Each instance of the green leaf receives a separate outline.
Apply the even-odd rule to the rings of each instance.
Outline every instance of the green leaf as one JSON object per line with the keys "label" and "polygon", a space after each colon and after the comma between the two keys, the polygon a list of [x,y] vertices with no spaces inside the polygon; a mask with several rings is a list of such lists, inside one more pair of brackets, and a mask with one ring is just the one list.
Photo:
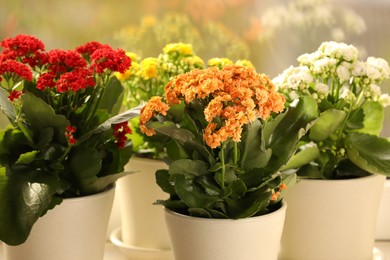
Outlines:
{"label": "green leaf", "polygon": [[257,120],[246,126],[246,130],[241,138],[241,142],[238,144],[240,148],[240,167],[246,171],[253,168],[262,168],[266,166],[272,153],[270,149],[266,150],[262,141],[261,134],[262,126],[260,120]]}
{"label": "green leaf", "polygon": [[318,146],[314,145],[313,146],[305,147],[304,149],[293,155],[286,165],[280,170],[284,170],[283,171],[291,169],[297,169],[315,160],[319,155],[319,151]]}
{"label": "green leaf", "polygon": [[15,164],[27,164],[31,162],[35,159],[38,152],[38,151],[35,150],[35,151],[28,152],[20,155],[18,159]]}
{"label": "green leaf", "polygon": [[189,157],[185,150],[173,139],[172,139],[168,142],[167,142],[165,146],[166,146],[167,154],[170,159],[173,160],[185,159]]}
{"label": "green leaf", "polygon": [[105,90],[99,104],[99,108],[101,109],[105,109],[110,114],[117,114],[120,110],[122,104],[123,98],[123,92],[124,88],[120,82],[116,77],[112,76],[109,81],[105,88]]}
{"label": "green leaf", "polygon": [[343,122],[346,116],[346,114],[344,111],[335,109],[330,109],[320,114],[318,121],[311,127],[310,132],[310,138],[315,141],[322,141],[328,138],[338,129],[339,129]]}
{"label": "green leaf", "polygon": [[248,192],[245,196],[237,199],[233,199],[230,197],[226,198],[227,206],[227,212],[229,217],[235,219],[243,218],[247,218],[253,216],[262,211],[266,209],[269,204],[271,193],[270,191],[258,190],[252,192]]}
{"label": "green leaf", "polygon": [[64,134],[66,126],[70,125],[70,122],[62,115],[57,115],[51,106],[46,103],[41,99],[29,93],[26,93],[21,96],[23,104],[22,110],[26,119],[29,123],[29,127],[39,132],[48,127],[53,127],[56,139],[62,143],[66,143],[66,138]]}
{"label": "green leaf", "polygon": [[180,198],[180,199],[184,201],[189,208],[210,208],[219,198],[211,196],[205,192],[202,188],[198,186],[194,183],[192,179],[188,179],[183,175],[176,175],[174,186],[177,194]]}
{"label": "green leaf", "polygon": [[105,190],[106,189],[111,185],[115,183],[118,179],[123,177],[131,173],[133,173],[128,171],[126,172],[119,173],[115,174],[112,174],[105,176],[97,178],[96,180],[89,184],[84,186],[83,190],[85,194],[95,194]]}
{"label": "green leaf", "polygon": [[366,101],[361,107],[364,112],[364,119],[363,123],[364,127],[356,130],[358,132],[378,136],[382,130],[383,125],[384,121],[384,109],[382,105],[378,102],[374,101]]}
{"label": "green leaf", "polygon": [[170,175],[168,170],[164,169],[159,169],[161,170],[157,170],[155,174],[156,176],[156,182],[163,191],[171,195],[172,196],[176,194],[176,193],[175,189],[173,185],[170,181]]}
{"label": "green leaf", "polygon": [[361,168],[373,174],[382,174],[390,176],[390,141],[384,138],[379,137],[371,135],[359,133],[352,133],[346,137],[346,149],[349,159],[355,164]]}
{"label": "green leaf", "polygon": [[[7,176],[4,168],[0,168],[0,240],[10,245],[18,245],[25,242],[30,233],[32,227],[39,217],[43,215],[48,209],[53,207],[53,197],[59,188],[59,181],[56,176],[47,172],[42,172],[37,170],[25,168],[25,170],[17,173],[13,173]],[[59,203],[58,197],[54,203]]]}
{"label": "green leaf", "polygon": [[169,171],[171,175],[173,175],[177,174],[184,175],[189,176],[187,175],[194,176],[199,176],[204,175],[208,173],[209,166],[206,162],[199,160],[181,159],[179,160],[174,161],[170,164]]}
{"label": "green leaf", "polygon": [[267,166],[268,172],[275,172],[285,165],[295,153],[300,139],[310,128],[318,117],[318,108],[317,103],[311,96],[304,96],[299,99],[299,101],[295,107],[290,107],[285,116],[274,130],[269,144],[267,147],[272,150],[272,156]]}
{"label": "green leaf", "polygon": [[8,92],[6,91],[2,88],[0,88],[0,108],[9,119],[12,123],[13,122],[16,120],[16,115],[12,104],[8,99]]}
{"label": "green leaf", "polygon": [[[81,187],[87,187],[93,184],[97,180],[97,176],[102,168],[102,160],[101,156],[97,150],[92,148],[78,146],[74,151],[70,153],[69,158],[71,170],[74,176],[78,182]],[[86,190],[82,190],[83,193],[88,194],[88,187]]]}
{"label": "green leaf", "polygon": [[139,116],[141,110],[143,106],[141,105],[134,108],[128,110],[113,117],[112,117],[94,129],[88,132],[83,135],[78,139],[78,143],[81,143],[88,139],[94,134],[101,133],[111,129],[112,125],[128,121],[132,118]]}

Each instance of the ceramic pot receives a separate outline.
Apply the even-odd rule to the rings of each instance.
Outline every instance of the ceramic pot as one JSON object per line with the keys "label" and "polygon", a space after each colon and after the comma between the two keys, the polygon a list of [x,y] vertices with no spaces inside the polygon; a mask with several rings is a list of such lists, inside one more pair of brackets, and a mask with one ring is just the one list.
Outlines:
{"label": "ceramic pot", "polygon": [[252,260],[276,260],[278,253],[287,204],[284,202],[281,208],[269,214],[260,216],[236,220],[228,219],[213,219],[192,217],[176,213],[165,208],[165,216],[171,240],[173,252],[176,260],[198,260],[202,259],[223,260],[235,260],[239,259]]}
{"label": "ceramic pot", "polygon": [[106,240],[106,232],[115,192],[115,188],[112,187],[105,191],[97,194],[84,197],[65,199],[61,204],[50,210],[36,222],[26,242],[17,246],[12,246],[4,245],[5,256],[5,260],[19,260],[23,259],[34,260],[99,260],[103,259]]}
{"label": "ceramic pot", "polygon": [[143,248],[166,249],[170,249],[169,237],[165,223],[163,210],[161,206],[152,204],[159,199],[165,199],[168,195],[162,191],[156,183],[155,176],[155,172],[159,169],[167,169],[168,167],[163,161],[137,157],[133,156],[125,168],[131,171],[135,170],[139,172],[126,176],[118,180],[117,185],[117,191],[120,206],[122,227],[121,231],[122,237],[122,242],[130,246],[134,246]]}
{"label": "ceramic pot", "polygon": [[378,209],[385,180],[385,176],[375,175],[371,176],[345,180],[314,180],[304,179],[298,182],[284,197],[289,206],[286,215],[285,225],[282,237],[280,260],[330,260],[369,260],[373,259],[373,252]]}
{"label": "ceramic pot", "polygon": [[378,220],[376,230],[376,239],[379,240],[390,240],[390,179],[386,179],[384,188],[378,213]]}

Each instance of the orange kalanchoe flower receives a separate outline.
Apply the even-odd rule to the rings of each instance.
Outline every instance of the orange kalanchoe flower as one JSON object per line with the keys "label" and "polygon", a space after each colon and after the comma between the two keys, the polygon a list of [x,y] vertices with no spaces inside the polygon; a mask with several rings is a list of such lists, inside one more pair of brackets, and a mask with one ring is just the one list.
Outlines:
{"label": "orange kalanchoe flower", "polygon": [[[220,70],[218,67],[211,67],[202,70],[198,69],[193,70],[185,74],[178,75],[165,86],[165,99],[169,105],[177,104],[183,101],[187,104],[199,99],[204,107],[204,116],[209,125],[204,129],[203,138],[209,147],[215,148],[221,145],[222,142],[231,139],[236,142],[240,141],[243,126],[253,121],[258,117],[265,120],[269,117],[272,112],[283,112],[285,99],[281,94],[275,92],[275,88],[268,77],[263,74],[259,74],[252,68],[234,65],[229,65]],[[147,128],[146,123],[154,116],[156,111],[162,114],[157,108],[164,112],[168,110],[167,105],[159,99],[154,98],[149,101],[147,105],[141,113],[141,120],[140,125],[143,132],[148,135],[155,134],[154,130]]]}
{"label": "orange kalanchoe flower", "polygon": [[142,132],[149,136],[156,134],[154,130],[146,127],[145,124],[150,121],[149,120],[157,115],[157,113],[165,116],[166,115],[169,108],[169,106],[163,102],[162,103],[161,97],[159,97],[155,96],[150,99],[146,105],[142,108],[140,118],[140,128]]}

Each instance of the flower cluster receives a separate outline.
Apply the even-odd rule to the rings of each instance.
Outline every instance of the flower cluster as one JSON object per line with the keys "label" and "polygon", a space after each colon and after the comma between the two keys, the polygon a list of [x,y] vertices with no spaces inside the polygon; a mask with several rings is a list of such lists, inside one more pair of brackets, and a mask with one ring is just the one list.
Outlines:
{"label": "flower cluster", "polygon": [[[168,200],[158,202],[176,211],[195,216],[219,218],[244,218],[269,212],[282,199],[287,187],[294,183],[294,170],[288,176],[281,173],[289,167],[282,169],[298,147],[298,140],[316,115],[316,101],[310,97],[303,99],[295,108],[285,111],[285,97],[277,92],[269,78],[263,74],[258,74],[252,66],[224,65],[227,59],[215,59],[210,63],[214,65],[204,69],[196,69],[176,76],[167,83],[164,89],[164,97],[152,97],[141,110],[140,125],[142,132],[149,136],[168,137],[170,142],[166,146],[170,170],[160,170],[156,173],[158,185],[171,196]],[[247,65],[252,65],[247,61],[243,61]]]}
{"label": "flower cluster", "polygon": [[[165,46],[162,52],[156,57],[149,57],[142,59],[134,53],[126,53],[132,60],[132,65],[129,69],[122,73],[115,73],[116,77],[121,81],[125,88],[125,93],[123,101],[123,107],[130,108],[138,105],[154,96],[163,96],[164,87],[171,78],[175,76],[189,71],[196,68],[203,68],[204,61],[193,52],[192,45],[183,43],[170,43]],[[164,141],[143,136],[139,129],[139,122],[138,118],[131,119],[132,129],[132,133],[131,137],[134,145],[133,148],[137,154],[161,159],[166,156],[165,152]]]}
{"label": "flower cluster", "polygon": [[[243,126],[253,121],[258,117],[266,120],[272,112],[281,112],[284,108],[284,97],[280,94],[275,92],[274,86],[270,83],[269,78],[264,75],[257,74],[254,70],[247,67],[233,66],[226,66],[222,69],[215,67],[210,67],[205,70],[193,70],[188,73],[179,75],[167,84],[165,88],[165,99],[169,105],[174,105],[179,103],[183,100],[188,104],[196,100],[201,100],[206,99],[208,103],[204,110],[204,115],[208,124],[204,130],[203,138],[211,148],[216,148],[229,139],[231,139],[236,142],[240,141]],[[141,114],[141,128],[146,133],[150,133],[144,125],[149,121],[150,111],[158,112],[154,102],[150,105],[147,105],[142,109],[147,112]],[[161,112],[166,114],[166,109],[162,109]]]}
{"label": "flower cluster", "polygon": [[[115,95],[120,96],[124,88],[114,76],[114,72],[124,73],[131,65],[131,60],[121,48],[116,50],[107,45],[96,42],[90,42],[73,50],[54,49],[46,52],[43,42],[33,36],[25,35],[18,35],[13,38],[8,38],[0,42],[2,49],[0,53],[0,107],[12,125],[0,132],[0,195],[0,218],[4,221],[0,222],[0,240],[10,244],[20,244],[26,240],[32,226],[38,218],[59,203],[66,197],[76,197],[101,192],[122,176],[122,172],[132,153],[132,146],[126,135],[130,132],[128,124],[129,119],[138,115],[139,109],[125,111],[118,115],[117,101]],[[16,222],[17,216],[28,216]],[[19,210],[8,211],[12,206]]]}
{"label": "flower cluster", "polygon": [[[375,144],[385,150],[389,143],[378,136],[382,130],[384,115],[384,108],[390,104],[390,98],[387,93],[383,93],[378,85],[390,77],[390,71],[389,64],[382,58],[369,57],[366,61],[359,60],[357,48],[352,45],[334,42],[323,42],[316,52],[304,54],[298,57],[299,65],[295,67],[291,66],[272,80],[280,92],[284,94],[288,104],[294,104],[295,99],[304,95],[309,95],[316,99],[321,114],[318,121],[311,129],[303,149],[311,150],[311,156],[305,166],[300,169],[301,175],[307,175],[317,178],[343,178],[347,175],[358,176],[362,175],[362,170],[351,170],[346,174],[344,164],[351,162],[366,172],[388,174],[388,167],[383,165],[386,151],[382,151],[382,158],[376,158],[378,153],[371,151]],[[363,144],[362,139],[368,139],[372,141],[371,145],[367,143]]]}
{"label": "flower cluster", "polygon": [[352,45],[348,45],[344,43],[330,42],[323,42],[316,52],[303,54],[297,59],[300,64],[297,68],[292,66],[273,79],[273,83],[277,86],[279,91],[285,94],[290,103],[298,96],[304,94],[312,95],[319,103],[327,98],[331,98],[335,103],[339,99],[346,99],[348,104],[353,104],[359,98],[364,98],[368,100],[378,101],[384,106],[390,105],[390,99],[387,93],[382,94],[378,85],[384,80],[390,78],[390,69],[388,64],[384,59],[380,58],[369,57],[365,62],[358,59],[358,50]]}

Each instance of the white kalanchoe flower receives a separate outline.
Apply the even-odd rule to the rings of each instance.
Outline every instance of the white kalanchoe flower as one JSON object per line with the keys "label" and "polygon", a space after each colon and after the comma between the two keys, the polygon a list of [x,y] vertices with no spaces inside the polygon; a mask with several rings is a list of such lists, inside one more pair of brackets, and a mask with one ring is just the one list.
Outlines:
{"label": "white kalanchoe flower", "polygon": [[357,61],[351,66],[353,67],[352,74],[353,76],[358,77],[365,76],[366,74],[366,63],[361,61]]}
{"label": "white kalanchoe flower", "polygon": [[369,90],[368,92],[371,98],[371,99],[376,100],[379,98],[382,93],[381,94],[381,89],[378,85],[374,84],[370,84],[369,86]]}
{"label": "white kalanchoe flower", "polygon": [[386,93],[384,94],[383,94],[379,97],[378,102],[384,107],[386,107],[390,105],[390,96]]}
{"label": "white kalanchoe flower", "polygon": [[315,84],[315,89],[319,95],[327,95],[329,92],[329,86],[326,84],[320,82]]}
{"label": "white kalanchoe flower", "polygon": [[337,67],[336,71],[338,78],[343,82],[348,82],[350,80],[351,76],[351,64],[347,62],[343,62]]}
{"label": "white kalanchoe flower", "polygon": [[381,73],[381,77],[382,79],[386,79],[389,78],[390,74],[390,69],[389,65],[387,61],[381,58],[369,57],[368,56],[367,62],[368,66],[375,68]]}
{"label": "white kalanchoe flower", "polygon": [[381,69],[377,67],[375,63],[366,62],[366,75],[370,81],[374,81],[381,80],[382,78],[382,74],[380,70]]}
{"label": "white kalanchoe flower", "polygon": [[328,77],[329,73],[333,72],[337,63],[337,60],[333,58],[325,57],[324,58],[314,61],[312,71],[316,74],[322,77]]}

